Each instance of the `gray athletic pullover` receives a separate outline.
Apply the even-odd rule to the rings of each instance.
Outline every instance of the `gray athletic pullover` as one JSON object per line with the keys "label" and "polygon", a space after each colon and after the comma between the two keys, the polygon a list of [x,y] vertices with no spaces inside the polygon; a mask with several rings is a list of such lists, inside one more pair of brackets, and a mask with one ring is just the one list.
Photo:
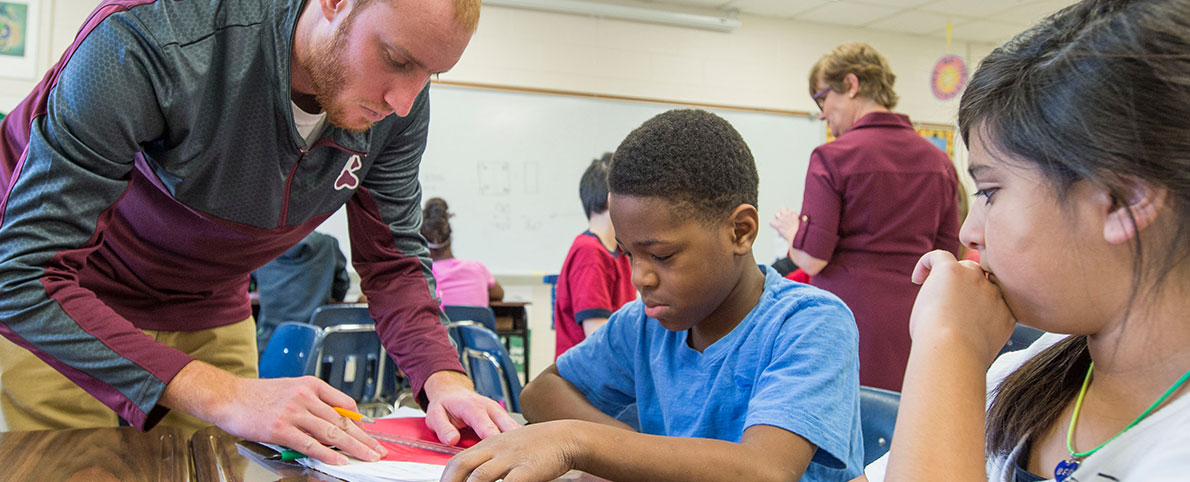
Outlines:
{"label": "gray athletic pullover", "polygon": [[308,149],[300,139],[292,117],[289,79],[293,32],[302,8],[301,0],[108,0],[92,12],[73,43],[36,88],[0,125],[0,185],[6,189],[0,203],[0,334],[36,354],[138,428],[151,428],[167,410],[156,404],[166,386],[191,357],[155,342],[140,329],[183,331],[207,329],[249,318],[248,274],[292,247],[346,202],[348,208],[353,260],[382,340],[419,393],[426,378],[436,370],[462,370],[441,323],[428,253],[417,229],[420,225],[418,167],[425,144],[429,117],[428,90],[423,91],[405,119],[392,115],[361,134],[330,127]]}

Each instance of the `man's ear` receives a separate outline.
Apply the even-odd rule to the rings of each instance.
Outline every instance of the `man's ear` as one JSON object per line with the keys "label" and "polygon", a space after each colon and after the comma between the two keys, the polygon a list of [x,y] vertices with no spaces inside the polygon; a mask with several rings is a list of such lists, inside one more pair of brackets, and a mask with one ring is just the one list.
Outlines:
{"label": "man's ear", "polygon": [[757,236],[759,223],[757,210],[755,206],[748,204],[741,204],[735,208],[729,217],[729,222],[732,232],[733,253],[736,255],[742,255],[750,253],[753,244]]}
{"label": "man's ear", "polygon": [[1163,187],[1156,187],[1139,180],[1135,180],[1124,194],[1124,198],[1114,200],[1108,213],[1104,228],[1104,239],[1111,244],[1119,244],[1133,239],[1139,232],[1152,224],[1164,208],[1168,190]]}
{"label": "man's ear", "polygon": [[[349,7],[348,0],[313,0],[318,2],[320,11],[326,20],[333,22],[336,16],[346,13]],[[352,6],[356,2],[351,2]]]}

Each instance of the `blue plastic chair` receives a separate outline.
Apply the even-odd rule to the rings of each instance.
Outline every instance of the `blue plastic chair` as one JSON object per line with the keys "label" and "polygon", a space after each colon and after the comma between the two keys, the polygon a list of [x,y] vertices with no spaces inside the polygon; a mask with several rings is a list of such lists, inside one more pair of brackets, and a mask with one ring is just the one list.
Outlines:
{"label": "blue plastic chair", "polygon": [[864,447],[864,467],[888,452],[890,447],[895,425],[900,398],[900,393],[872,387],[860,386],[860,406],[861,424]]}
{"label": "blue plastic chair", "polygon": [[373,324],[374,322],[369,312],[367,304],[331,304],[321,306],[315,309],[308,323],[323,328],[341,324]]}
{"label": "blue plastic chair", "polygon": [[306,323],[286,322],[277,326],[268,342],[259,362],[259,372],[260,378],[272,378],[297,377],[313,373],[315,359],[322,337],[321,330],[317,327]]}
{"label": "blue plastic chair", "polygon": [[452,305],[444,305],[443,310],[449,320],[453,322],[464,321],[473,321],[487,328],[493,332],[497,331],[494,311],[490,307],[486,306]]}
{"label": "blue plastic chair", "polygon": [[507,350],[493,331],[477,324],[463,321],[451,323],[448,327],[457,340],[461,348],[461,360],[468,376],[472,379],[477,392],[495,400],[503,402],[507,411],[520,413],[519,398],[522,388],[515,366]]}
{"label": "blue plastic chair", "polygon": [[322,329],[322,340],[313,374],[354,399],[364,413],[387,415],[392,412],[397,392],[385,386],[386,375],[394,370],[389,364],[373,324],[339,324]]}
{"label": "blue plastic chair", "polygon": [[[374,321],[369,311],[367,304],[331,304],[318,307],[311,316],[310,324],[326,329],[338,325],[374,325]],[[380,359],[383,364],[381,374],[380,391],[373,401],[395,402],[402,387],[402,378],[397,373],[397,365],[385,355]]]}

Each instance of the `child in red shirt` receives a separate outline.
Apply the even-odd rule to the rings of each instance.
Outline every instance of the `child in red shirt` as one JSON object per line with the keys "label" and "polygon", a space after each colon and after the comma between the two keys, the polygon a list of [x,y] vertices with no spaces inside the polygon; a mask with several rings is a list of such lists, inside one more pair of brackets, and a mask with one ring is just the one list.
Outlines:
{"label": "child in red shirt", "polygon": [[607,175],[612,153],[606,153],[601,158],[593,160],[580,180],[580,196],[589,224],[588,230],[578,235],[572,244],[558,278],[554,311],[556,337],[556,357],[583,340],[605,322],[612,313],[626,303],[635,299],[636,294],[631,282],[630,262],[617,248],[613,229],[607,207],[608,192]]}

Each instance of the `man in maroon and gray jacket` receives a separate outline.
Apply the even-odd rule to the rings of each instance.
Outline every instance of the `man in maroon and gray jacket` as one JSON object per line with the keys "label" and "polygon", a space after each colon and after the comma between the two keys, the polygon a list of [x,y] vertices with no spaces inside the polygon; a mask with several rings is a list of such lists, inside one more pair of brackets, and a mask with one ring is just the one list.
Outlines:
{"label": "man in maroon and gray jacket", "polygon": [[0,405],[11,430],[116,425],[118,416],[144,431],[163,421],[192,429],[204,421],[246,438],[286,445],[328,462],[347,462],[330,444],[360,459],[377,459],[382,448],[332,406],[355,407],[352,399],[314,378],[257,380],[253,325],[247,291],[249,273],[287,250],[347,203],[353,260],[383,343],[410,378],[432,429],[448,444],[458,440],[457,428],[468,424],[484,437],[517,426],[497,404],[474,393],[441,324],[428,253],[420,236],[418,164],[427,138],[429,76],[448,70],[460,58],[477,24],[480,0],[107,0],[92,13],[70,47],[29,96],[0,125],[0,336]]}

